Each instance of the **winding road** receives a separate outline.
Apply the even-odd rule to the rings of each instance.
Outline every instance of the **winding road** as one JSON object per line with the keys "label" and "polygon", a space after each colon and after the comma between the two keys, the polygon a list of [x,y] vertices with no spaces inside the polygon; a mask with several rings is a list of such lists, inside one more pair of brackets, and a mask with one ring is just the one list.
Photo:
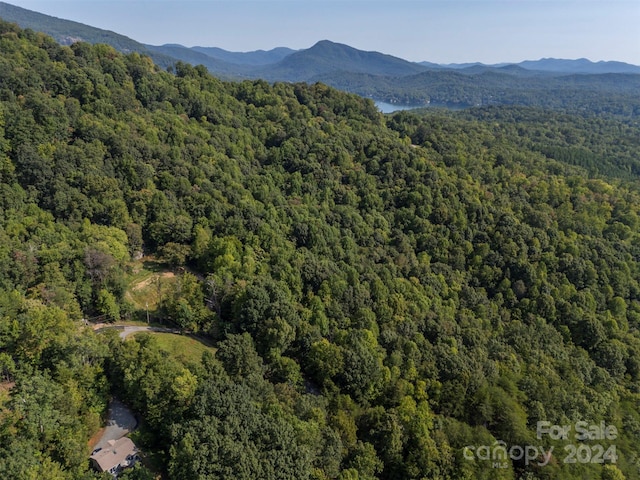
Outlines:
{"label": "winding road", "polygon": [[139,332],[159,332],[166,333],[181,334],[180,330],[176,329],[167,328],[159,327],[137,326],[125,326],[119,335],[121,339],[126,339],[126,337],[132,334]]}

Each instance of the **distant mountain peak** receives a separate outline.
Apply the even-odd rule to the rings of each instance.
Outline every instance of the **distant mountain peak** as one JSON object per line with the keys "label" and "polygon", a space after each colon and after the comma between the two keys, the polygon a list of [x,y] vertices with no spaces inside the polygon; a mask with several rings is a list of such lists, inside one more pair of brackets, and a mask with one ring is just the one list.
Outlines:
{"label": "distant mountain peak", "polygon": [[332,41],[330,40],[324,39],[317,42],[311,47],[307,51],[311,51],[327,49],[337,51],[346,51],[354,53],[363,54],[367,54],[380,55],[385,57],[392,58],[416,65],[415,63],[407,61],[398,57],[395,57],[391,55],[376,51],[369,51],[361,50],[346,44]]}
{"label": "distant mountain peak", "polygon": [[348,45],[339,43],[324,39],[317,42],[310,48],[298,51],[286,57],[280,62],[260,72],[269,79],[285,79],[289,81],[315,81],[318,76],[323,76],[332,72],[341,72],[364,73],[372,75],[399,76],[414,74],[425,71],[426,67],[400,58],[374,51],[362,51]]}
{"label": "distant mountain peak", "polygon": [[165,44],[164,44],[160,47],[177,48],[188,48],[181,44],[173,43],[167,43]]}
{"label": "distant mountain peak", "polygon": [[318,41],[312,46],[335,46],[353,48],[353,47],[343,43],[337,42],[327,39],[323,39]]}
{"label": "distant mountain peak", "polygon": [[328,50],[339,50],[360,51],[348,45],[331,41],[326,39],[317,42],[310,47],[307,51]]}

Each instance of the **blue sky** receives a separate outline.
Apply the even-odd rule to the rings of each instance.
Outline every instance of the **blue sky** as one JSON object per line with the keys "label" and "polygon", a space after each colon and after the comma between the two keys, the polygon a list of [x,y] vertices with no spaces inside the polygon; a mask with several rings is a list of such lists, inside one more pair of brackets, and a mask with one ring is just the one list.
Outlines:
{"label": "blue sky", "polygon": [[4,0],[10,3],[28,9],[114,31],[148,44],[180,43],[186,46],[214,46],[234,51],[244,51],[284,46],[297,49],[306,48],[323,39],[348,44],[358,49],[379,51],[414,61],[429,61],[441,63],[481,61],[485,63],[514,62],[545,57],[568,58],[588,58],[593,61],[618,60],[640,65],[640,0],[447,0],[342,0],[286,0],[282,1],[260,0]]}

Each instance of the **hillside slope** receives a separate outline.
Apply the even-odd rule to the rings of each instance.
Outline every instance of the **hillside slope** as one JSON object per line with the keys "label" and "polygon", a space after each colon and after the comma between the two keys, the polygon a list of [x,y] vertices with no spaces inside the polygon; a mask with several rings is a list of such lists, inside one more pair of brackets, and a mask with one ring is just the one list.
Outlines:
{"label": "hillside slope", "polygon": [[247,52],[233,52],[215,47],[206,47],[196,46],[191,49],[207,55],[230,63],[234,63],[240,65],[246,65],[261,66],[276,63],[291,54],[296,52],[296,50],[284,47],[278,47],[267,51],[263,50],[259,50]]}
{"label": "hillside slope", "polygon": [[94,44],[103,43],[111,46],[120,52],[125,53],[137,52],[152,57],[155,63],[165,68],[175,63],[177,59],[159,52],[154,52],[145,45],[118,33],[86,25],[81,23],[54,17],[18,7],[4,2],[0,2],[0,19],[18,24],[22,28],[29,29],[49,35],[62,45],[68,45],[80,41]]}

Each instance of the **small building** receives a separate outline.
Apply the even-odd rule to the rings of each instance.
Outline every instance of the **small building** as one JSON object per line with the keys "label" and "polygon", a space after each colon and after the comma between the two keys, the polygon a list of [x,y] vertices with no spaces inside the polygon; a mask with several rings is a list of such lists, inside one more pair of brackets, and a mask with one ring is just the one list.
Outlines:
{"label": "small building", "polygon": [[138,451],[132,440],[126,437],[123,437],[118,440],[110,440],[105,447],[93,453],[90,457],[92,465],[98,472],[109,472],[115,476],[123,469],[134,465],[137,460],[139,460]]}

